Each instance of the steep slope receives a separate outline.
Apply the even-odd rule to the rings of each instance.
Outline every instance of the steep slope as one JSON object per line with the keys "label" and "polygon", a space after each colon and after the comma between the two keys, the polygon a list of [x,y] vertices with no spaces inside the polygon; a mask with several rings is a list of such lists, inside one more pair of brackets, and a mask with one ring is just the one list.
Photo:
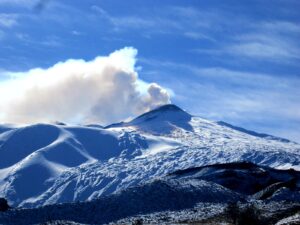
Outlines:
{"label": "steep slope", "polygon": [[98,125],[86,126],[69,126],[61,123],[55,124],[38,124],[24,127],[6,126],[1,126],[0,132],[0,193],[9,200],[13,206],[33,207],[61,202],[68,202],[82,200],[89,200],[127,188],[157,177],[182,169],[217,163],[223,163],[247,160],[251,162],[278,168],[291,168],[300,169],[300,145],[277,138],[255,135],[215,122],[192,116],[174,105],[166,105],[144,114],[129,122],[114,124],[104,128]]}
{"label": "steep slope", "polygon": [[101,224],[106,223],[127,217],[142,214],[172,210],[180,210],[195,207],[199,202],[210,203],[222,203],[235,202],[243,199],[241,196],[219,185],[201,180],[187,178],[181,179],[162,178],[153,180],[137,186],[116,193],[108,196],[101,197],[96,200],[88,202],[74,203],[54,205],[28,210],[17,210],[0,214],[0,224],[33,224],[42,223],[55,220],[66,220],[88,224]]}
{"label": "steep slope", "polygon": [[[181,170],[160,178],[153,179],[136,186],[128,188],[106,196],[101,197],[92,201],[58,204],[31,209],[10,209],[4,213],[0,213],[0,224],[34,224],[55,221],[72,221],[87,224],[100,224],[112,222],[110,224],[130,224],[135,218],[147,218],[150,224],[165,224],[166,220],[171,224],[178,224],[174,221],[198,219],[213,217],[219,214],[219,220],[230,220],[232,215],[234,209],[235,216],[242,207],[248,207],[254,202],[264,208],[263,213],[270,218],[261,224],[273,224],[282,218],[292,215],[299,210],[300,180],[300,172],[292,170],[279,170],[246,162],[236,162],[238,163],[218,164]],[[276,191],[267,197],[265,201],[255,201],[255,195],[249,195],[255,192],[259,193],[272,186],[279,184],[274,182],[292,179],[295,180],[294,187],[287,188],[283,191],[278,187]],[[223,210],[228,204],[234,208]],[[162,216],[161,221],[157,220],[160,214]],[[249,210],[251,216],[258,216],[253,214]],[[284,203],[287,199],[289,203]],[[206,212],[208,207],[210,212]]]}

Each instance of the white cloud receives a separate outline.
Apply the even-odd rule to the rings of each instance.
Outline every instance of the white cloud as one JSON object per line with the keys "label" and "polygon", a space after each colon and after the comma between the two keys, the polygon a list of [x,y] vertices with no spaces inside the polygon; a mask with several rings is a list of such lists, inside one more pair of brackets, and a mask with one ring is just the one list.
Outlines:
{"label": "white cloud", "polygon": [[[267,34],[261,33],[253,34],[249,34],[241,35],[233,38],[230,44],[226,46],[222,46],[221,48],[210,48],[212,49],[200,48],[192,49],[191,52],[202,54],[206,54],[219,57],[222,56],[229,55],[248,58],[252,60],[263,60],[271,62],[282,63],[291,63],[295,62],[300,59],[298,52],[300,51],[300,50],[294,39],[290,37],[283,37],[279,35],[275,34]],[[226,59],[224,56],[222,60]]]}
{"label": "white cloud", "polygon": [[11,27],[17,24],[17,15],[13,14],[0,13],[0,28],[1,26],[4,27]]}
{"label": "white cloud", "polygon": [[[256,58],[270,60],[290,61],[292,60],[299,59],[299,48],[292,37],[292,35],[288,36],[289,35],[279,35],[273,30],[265,30],[263,31],[259,31],[255,33],[250,33],[239,36],[235,38],[237,42],[226,49],[227,52],[233,54],[243,56]],[[282,30],[279,26],[279,30]]]}
{"label": "white cloud", "polygon": [[[120,50],[116,51],[105,57],[98,57],[91,61],[77,60],[72,59],[67,61],[58,63],[51,67],[46,69],[33,69],[29,71],[20,73],[11,73],[11,79],[0,82],[0,122],[7,123],[27,123],[56,121],[56,120],[74,123],[84,123],[97,122],[105,124],[122,120],[149,110],[160,105],[170,103],[170,98],[168,92],[157,84],[147,84],[139,79],[135,67],[137,50],[133,48],[127,47]],[[138,86],[143,83],[142,87]]]}
{"label": "white cloud", "polygon": [[251,57],[262,58],[271,60],[276,59],[274,60],[285,59],[298,59],[299,57],[297,54],[297,50],[295,51],[294,49],[290,48],[286,48],[285,46],[273,45],[266,43],[251,42],[249,43],[244,43],[237,45],[233,45],[229,51],[233,54],[241,55]]}

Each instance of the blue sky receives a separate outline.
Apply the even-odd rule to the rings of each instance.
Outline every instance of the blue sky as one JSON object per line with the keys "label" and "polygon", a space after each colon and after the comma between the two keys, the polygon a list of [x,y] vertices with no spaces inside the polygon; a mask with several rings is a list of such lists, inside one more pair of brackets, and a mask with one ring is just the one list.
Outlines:
{"label": "blue sky", "polygon": [[33,0],[0,0],[0,81],[8,79],[6,74],[25,71],[35,68],[48,68],[61,61],[72,59],[91,60],[100,55],[107,55],[116,50],[131,46],[138,50],[137,62],[136,66],[140,79],[146,82],[155,82],[170,91],[172,102],[196,115],[215,120],[222,120],[239,126],[288,138],[300,142],[300,2],[296,0],[244,0],[211,1],[193,0],[163,0],[131,0],[127,1],[105,0],[47,0],[43,1]]}

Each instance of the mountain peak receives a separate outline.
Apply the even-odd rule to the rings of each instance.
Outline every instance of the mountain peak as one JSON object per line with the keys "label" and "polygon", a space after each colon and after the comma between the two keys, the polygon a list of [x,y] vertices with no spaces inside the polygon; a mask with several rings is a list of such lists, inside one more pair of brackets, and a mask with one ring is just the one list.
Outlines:
{"label": "mountain peak", "polygon": [[149,132],[153,134],[162,134],[162,133],[166,134],[171,133],[174,129],[179,128],[186,129],[184,130],[192,131],[193,129],[189,123],[192,117],[191,115],[177,106],[173,104],[168,104],[156,108],[141,115],[129,122],[123,122],[107,126],[106,128],[117,127],[122,127],[133,126],[137,127],[142,130]]}
{"label": "mountain peak", "polygon": [[180,111],[184,112],[184,110],[183,110],[177,106],[173,104],[168,104],[160,106],[153,110],[151,111]]}
{"label": "mountain peak", "polygon": [[172,104],[167,104],[145,113],[136,118],[127,124],[129,125],[138,126],[143,129],[148,131],[152,131],[155,133],[169,133],[177,127],[187,130],[193,130],[189,122],[191,120],[192,116],[177,106]]}
{"label": "mountain peak", "polygon": [[183,120],[188,121],[190,120],[192,116],[177,106],[172,104],[168,104],[159,107],[143,114],[139,116],[130,122],[130,123],[134,123],[134,124],[142,122],[154,120],[167,121],[174,122],[178,120],[181,121]]}

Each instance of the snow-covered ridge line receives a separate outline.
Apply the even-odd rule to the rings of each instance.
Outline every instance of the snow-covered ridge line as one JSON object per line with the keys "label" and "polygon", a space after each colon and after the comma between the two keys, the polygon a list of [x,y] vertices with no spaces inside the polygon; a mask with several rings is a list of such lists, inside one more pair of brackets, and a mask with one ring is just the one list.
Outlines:
{"label": "snow-covered ridge line", "polygon": [[104,128],[98,125],[80,126],[70,126],[62,123],[50,124],[39,124],[22,127],[12,126],[0,126],[0,193],[9,200],[13,206],[32,207],[56,203],[89,200],[127,188],[156,177],[163,176],[176,170],[217,163],[224,163],[247,160],[251,162],[276,168],[292,168],[300,170],[300,144],[289,142],[279,138],[260,137],[229,126],[193,116],[173,105],[166,105],[144,114],[129,122],[118,123]]}
{"label": "snow-covered ridge line", "polygon": [[268,139],[272,140],[276,140],[284,142],[292,142],[289,140],[284,138],[278,137],[271,135],[263,133],[258,133],[254,131],[249,130],[239,127],[229,124],[223,121],[219,121],[217,122],[219,125],[226,126],[235,130],[246,133],[247,134],[254,136]]}

